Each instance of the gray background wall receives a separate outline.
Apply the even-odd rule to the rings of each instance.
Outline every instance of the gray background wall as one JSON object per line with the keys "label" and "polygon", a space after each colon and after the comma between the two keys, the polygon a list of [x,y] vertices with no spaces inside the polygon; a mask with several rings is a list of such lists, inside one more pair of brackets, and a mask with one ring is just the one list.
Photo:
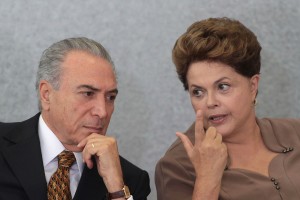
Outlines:
{"label": "gray background wall", "polygon": [[115,112],[108,133],[117,137],[119,142],[119,150],[121,154],[140,167],[146,169],[150,174],[152,191],[149,200],[157,199],[154,183],[154,169],[157,161],[176,138],[175,131],[184,131],[194,119],[194,114],[191,108],[187,93],[183,91],[182,85],[177,79],[174,66],[171,61],[171,50],[175,41],[186,29],[193,22],[204,18],[225,16],[238,19],[255,32],[259,39],[263,48],[262,55],[262,68],[260,90],[257,109],[258,116],[285,117],[300,117],[300,94],[299,90],[300,82],[300,36],[300,0],[294,0],[251,0],[247,1],[229,0],[187,0],[183,1],[161,0],[131,0],[123,1],[85,0],[53,0],[49,1],[35,0],[1,0],[0,6],[0,121],[8,122],[25,120],[37,112],[37,102],[34,87],[35,75],[39,59],[43,50],[53,43],[66,37],[85,36],[101,42],[109,51],[115,62],[119,77],[119,87],[120,93],[117,100]]}

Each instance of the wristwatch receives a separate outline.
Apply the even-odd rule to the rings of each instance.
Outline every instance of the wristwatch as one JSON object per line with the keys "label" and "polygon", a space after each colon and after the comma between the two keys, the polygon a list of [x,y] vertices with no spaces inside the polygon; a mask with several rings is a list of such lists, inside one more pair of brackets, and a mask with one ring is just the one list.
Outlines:
{"label": "wristwatch", "polygon": [[108,193],[108,199],[110,200],[119,198],[123,198],[122,197],[126,199],[130,198],[131,196],[129,189],[125,184],[122,189],[119,191],[114,192],[112,193]]}

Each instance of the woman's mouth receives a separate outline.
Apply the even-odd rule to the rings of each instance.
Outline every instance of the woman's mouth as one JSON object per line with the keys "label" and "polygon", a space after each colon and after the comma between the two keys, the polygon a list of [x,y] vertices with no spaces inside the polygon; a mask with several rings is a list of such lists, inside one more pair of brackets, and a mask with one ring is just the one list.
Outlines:
{"label": "woman's mouth", "polygon": [[225,114],[220,114],[218,115],[213,115],[209,116],[208,121],[209,119],[209,122],[215,125],[218,125],[222,123],[227,119],[225,118],[229,115]]}

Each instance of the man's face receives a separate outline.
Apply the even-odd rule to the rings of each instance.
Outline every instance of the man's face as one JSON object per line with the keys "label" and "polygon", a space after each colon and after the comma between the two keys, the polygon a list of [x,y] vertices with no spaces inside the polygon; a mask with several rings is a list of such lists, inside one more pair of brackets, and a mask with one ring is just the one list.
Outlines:
{"label": "man's face", "polygon": [[[95,56],[81,51],[72,51],[67,54],[62,66],[62,70],[60,78],[60,86],[58,90],[54,90],[49,83],[45,82],[44,86],[49,88],[48,93],[41,91],[42,99],[44,97],[49,98],[47,102],[42,102],[43,109],[42,114],[46,123],[67,149],[74,151],[81,151],[82,149],[77,148],[77,144],[92,133],[97,133],[105,136],[114,108],[114,103],[117,93],[117,84],[114,72],[110,63],[104,59]],[[41,83],[40,90],[43,90],[43,83]]]}

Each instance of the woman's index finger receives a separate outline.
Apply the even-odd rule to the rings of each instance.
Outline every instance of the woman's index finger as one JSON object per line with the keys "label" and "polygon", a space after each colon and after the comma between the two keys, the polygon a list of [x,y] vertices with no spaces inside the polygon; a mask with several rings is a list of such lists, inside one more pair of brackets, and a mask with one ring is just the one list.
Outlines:
{"label": "woman's index finger", "polygon": [[195,127],[195,142],[196,140],[195,144],[198,140],[198,142],[202,142],[205,136],[205,134],[203,122],[203,112],[201,110],[197,110],[196,114]]}

